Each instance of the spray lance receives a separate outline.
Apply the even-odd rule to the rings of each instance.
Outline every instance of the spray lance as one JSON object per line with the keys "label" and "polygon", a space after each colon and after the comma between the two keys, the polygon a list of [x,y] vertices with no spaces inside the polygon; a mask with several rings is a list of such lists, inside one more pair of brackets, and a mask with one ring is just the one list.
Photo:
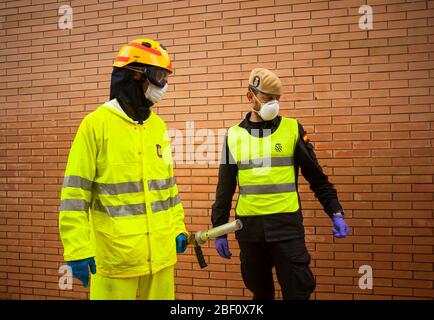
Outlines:
{"label": "spray lance", "polygon": [[242,222],[238,219],[228,223],[224,224],[206,231],[198,231],[195,233],[190,235],[187,240],[187,243],[193,245],[198,262],[201,268],[207,267],[207,263],[206,263],[202,252],[201,245],[205,243],[208,240],[242,229]]}

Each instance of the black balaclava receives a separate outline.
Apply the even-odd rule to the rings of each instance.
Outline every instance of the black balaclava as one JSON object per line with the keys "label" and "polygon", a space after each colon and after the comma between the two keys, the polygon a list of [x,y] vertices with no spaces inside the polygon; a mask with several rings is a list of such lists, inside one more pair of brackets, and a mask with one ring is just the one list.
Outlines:
{"label": "black balaclava", "polygon": [[112,72],[110,92],[110,100],[117,99],[125,112],[125,105],[129,106],[134,109],[135,115],[136,118],[132,119],[142,123],[150,116],[150,108],[152,107],[153,103],[145,97],[145,93],[143,91],[143,85],[146,80],[147,82],[146,76],[143,75],[140,80],[135,80],[134,77],[135,71],[124,68],[114,67]]}

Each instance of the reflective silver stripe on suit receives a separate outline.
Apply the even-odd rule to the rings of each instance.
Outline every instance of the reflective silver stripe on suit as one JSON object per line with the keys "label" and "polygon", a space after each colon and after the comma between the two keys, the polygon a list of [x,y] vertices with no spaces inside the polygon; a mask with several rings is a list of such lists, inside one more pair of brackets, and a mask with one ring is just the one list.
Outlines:
{"label": "reflective silver stripe on suit", "polygon": [[64,199],[66,200],[61,200],[60,211],[87,211],[89,208],[89,203],[84,200],[76,199]]}
{"label": "reflective silver stripe on suit", "polygon": [[62,187],[64,188],[66,187],[70,187],[81,188],[81,189],[90,191],[92,188],[93,181],[83,178],[79,176],[65,176],[64,179]]}
{"label": "reflective silver stripe on suit", "polygon": [[139,181],[135,182],[127,182],[112,184],[96,183],[96,191],[101,194],[108,194],[113,195],[129,193],[142,192],[144,191],[143,187],[143,183],[142,181]]}
{"label": "reflective silver stripe on suit", "polygon": [[296,187],[295,183],[286,183],[284,184],[277,184],[257,185],[239,186],[240,192],[241,195],[252,194],[266,194],[279,193],[292,192],[296,191]]}
{"label": "reflective silver stripe on suit", "polygon": [[101,202],[100,200],[96,200],[93,209],[107,213],[110,217],[128,216],[141,214],[145,214],[146,212],[145,204],[144,203],[138,204],[134,204],[118,206],[104,206]]}
{"label": "reflective silver stripe on suit", "polygon": [[172,177],[168,179],[154,180],[149,180],[148,182],[148,186],[150,191],[158,190],[162,190],[167,189],[175,185],[175,179],[176,178]]}
{"label": "reflective silver stripe on suit", "polygon": [[294,158],[292,157],[273,157],[269,158],[263,158],[251,159],[247,161],[239,162],[237,162],[238,169],[241,170],[251,169],[255,168],[268,167],[289,166],[293,166],[294,164]]}
{"label": "reflective silver stripe on suit", "polygon": [[176,196],[168,198],[168,199],[160,201],[152,202],[151,204],[152,212],[157,212],[167,210],[172,207],[173,207],[179,203],[181,202],[178,194]]}

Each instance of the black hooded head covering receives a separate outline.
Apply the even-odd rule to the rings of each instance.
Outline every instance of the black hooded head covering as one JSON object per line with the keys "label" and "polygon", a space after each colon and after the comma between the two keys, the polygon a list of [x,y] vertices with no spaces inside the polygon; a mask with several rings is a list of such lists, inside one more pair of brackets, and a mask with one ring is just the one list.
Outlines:
{"label": "black hooded head covering", "polygon": [[149,117],[150,113],[150,108],[152,107],[153,103],[145,97],[145,93],[143,91],[143,85],[146,80],[146,76],[143,75],[139,80],[134,79],[135,71],[124,68],[114,67],[112,72],[110,92],[110,100],[117,99],[124,110],[126,105],[134,109],[135,113],[135,118],[133,118],[141,123]]}

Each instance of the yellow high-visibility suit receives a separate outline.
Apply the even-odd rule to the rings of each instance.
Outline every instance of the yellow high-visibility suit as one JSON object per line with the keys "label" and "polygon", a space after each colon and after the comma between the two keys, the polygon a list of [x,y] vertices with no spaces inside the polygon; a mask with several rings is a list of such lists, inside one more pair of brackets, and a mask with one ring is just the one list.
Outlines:
{"label": "yellow high-visibility suit", "polygon": [[136,290],[140,287],[140,297],[146,299],[174,299],[173,269],[176,262],[176,236],[182,233],[187,234],[184,222],[184,213],[175,181],[170,143],[164,121],[153,112],[143,124],[138,124],[125,114],[116,99],[104,104],[84,118],[78,130],[70,151],[61,194],[61,205],[59,219],[60,234],[64,247],[64,261],[73,261],[95,256],[97,273],[91,280],[91,299],[133,299],[136,295]]}

